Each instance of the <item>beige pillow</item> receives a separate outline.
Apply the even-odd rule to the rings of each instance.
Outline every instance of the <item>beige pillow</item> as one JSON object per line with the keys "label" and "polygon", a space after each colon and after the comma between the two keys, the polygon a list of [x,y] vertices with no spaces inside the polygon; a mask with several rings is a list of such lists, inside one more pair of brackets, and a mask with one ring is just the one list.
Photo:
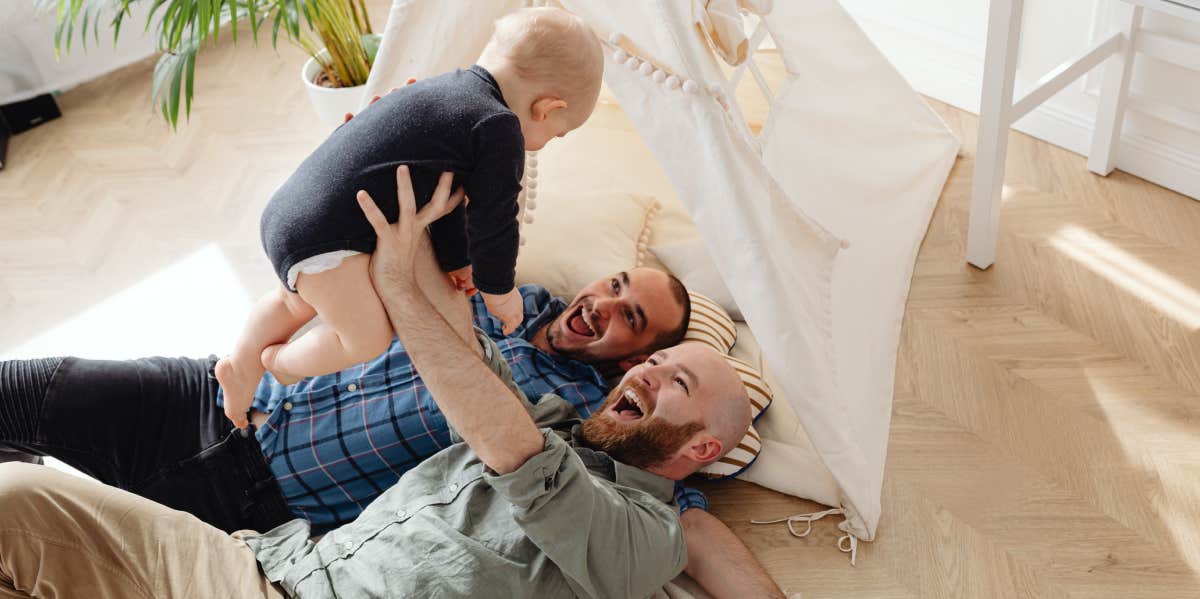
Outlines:
{"label": "beige pillow", "polygon": [[520,250],[516,268],[517,284],[535,283],[544,286],[553,295],[570,301],[580,289],[596,280],[636,266],[640,263],[639,250],[644,252],[650,224],[657,211],[657,203],[652,196],[627,192],[573,192],[569,193],[544,193],[537,199],[537,208],[531,212],[532,221],[524,225],[522,234],[526,241]]}

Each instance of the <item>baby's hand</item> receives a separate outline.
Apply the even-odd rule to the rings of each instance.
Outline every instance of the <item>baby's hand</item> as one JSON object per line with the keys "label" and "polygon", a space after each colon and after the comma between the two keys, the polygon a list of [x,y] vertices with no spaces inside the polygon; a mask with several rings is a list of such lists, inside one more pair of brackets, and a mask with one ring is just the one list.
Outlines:
{"label": "baby's hand", "polygon": [[468,296],[472,296],[478,292],[473,285],[473,270],[471,264],[464,267],[447,273],[453,283],[458,291],[465,292]]}
{"label": "baby's hand", "polygon": [[515,288],[506,294],[496,295],[480,292],[490,313],[502,322],[502,330],[505,335],[511,334],[524,320],[523,301],[519,291]]}
{"label": "baby's hand", "polygon": [[245,428],[248,424],[247,414],[250,409],[253,397],[247,399],[243,396],[226,396],[224,399],[224,404],[223,408],[227,418],[238,428]]}
{"label": "baby's hand", "polygon": [[225,357],[218,361],[214,368],[214,372],[222,389],[224,397],[224,411],[227,417],[237,428],[245,428],[248,424],[247,413],[252,405],[254,391],[262,375],[261,365],[252,364],[240,366],[234,363],[231,357]]}

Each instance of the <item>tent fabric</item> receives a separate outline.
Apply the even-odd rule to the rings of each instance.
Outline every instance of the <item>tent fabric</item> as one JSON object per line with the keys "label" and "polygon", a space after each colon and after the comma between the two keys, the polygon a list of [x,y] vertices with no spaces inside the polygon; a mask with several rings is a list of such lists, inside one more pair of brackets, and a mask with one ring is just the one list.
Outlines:
{"label": "tent fabric", "polygon": [[748,56],[749,42],[744,27],[742,17],[734,0],[704,0],[703,10],[693,11],[696,18],[696,25],[702,32],[714,51],[729,65],[736,66],[744,62]]}
{"label": "tent fabric", "polygon": [[[835,0],[795,2],[742,2],[743,7],[757,6],[789,73],[787,81],[771,102],[770,116],[759,137],[747,126],[718,58],[697,24],[703,0],[562,0],[560,5],[583,18],[605,43],[605,81],[655,156],[690,215],[778,381],[777,393],[788,400],[839,491],[833,502],[826,487],[806,491],[804,480],[796,480],[797,495],[820,498],[843,511],[850,544],[874,538],[878,523],[900,324],[917,250],[960,143],[874,47]],[[424,77],[472,63],[485,45],[495,19],[526,4],[518,0],[451,4],[434,0],[395,0],[365,97],[387,91],[410,77]]]}
{"label": "tent fabric", "polygon": [[[845,403],[864,463],[858,468],[829,467],[843,488],[863,488],[871,491],[854,497],[853,506],[867,523],[878,522],[900,328],[911,277],[920,243],[960,145],[957,139],[876,49],[836,2],[778,2],[764,19],[791,76],[777,95],[771,111],[771,121],[763,134],[764,160],[785,189],[805,191],[797,196],[807,213],[849,241],[849,248],[840,255],[833,284],[833,317],[839,400]],[[818,431],[805,427],[819,451],[822,446]]]}

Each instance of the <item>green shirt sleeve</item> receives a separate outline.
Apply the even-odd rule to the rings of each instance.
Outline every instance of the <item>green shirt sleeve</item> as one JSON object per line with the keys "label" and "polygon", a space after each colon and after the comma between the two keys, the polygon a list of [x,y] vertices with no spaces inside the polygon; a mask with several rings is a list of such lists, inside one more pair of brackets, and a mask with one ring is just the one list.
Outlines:
{"label": "green shirt sleeve", "polygon": [[500,476],[485,470],[484,480],[512,504],[511,513],[523,531],[560,569],[577,595],[584,597],[648,597],[683,570],[687,558],[681,523],[672,506],[643,491],[619,485],[591,475],[577,453],[559,436],[545,429],[545,448],[513,472]]}

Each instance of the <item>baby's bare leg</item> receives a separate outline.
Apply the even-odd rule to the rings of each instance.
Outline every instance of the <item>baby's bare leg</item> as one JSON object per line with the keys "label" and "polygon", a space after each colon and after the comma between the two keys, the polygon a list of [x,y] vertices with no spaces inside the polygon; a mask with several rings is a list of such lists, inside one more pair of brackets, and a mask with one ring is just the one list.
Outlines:
{"label": "baby's bare leg", "polygon": [[262,363],[284,384],[306,377],[333,373],[375,357],[385,351],[393,338],[393,333],[385,311],[372,285],[369,272],[370,255],[360,254],[346,258],[336,268],[315,274],[300,274],[295,285],[301,298],[315,309],[321,320],[319,324],[291,342],[268,347],[261,354]]}
{"label": "baby's bare leg", "polygon": [[[301,274],[296,287],[322,317],[322,323],[291,343],[269,347],[262,354],[262,362],[281,382],[289,383],[304,377],[332,373],[376,357],[388,348],[395,333],[370,280],[368,255],[359,255],[347,259],[336,269],[313,275]],[[455,288],[437,263],[428,236],[423,236],[415,262],[418,282],[426,296],[459,337],[477,352],[481,351],[474,335],[470,307],[467,297]]]}
{"label": "baby's bare leg", "polygon": [[246,327],[236,345],[232,354],[218,362],[215,373],[224,392],[225,410],[228,417],[240,427],[245,425],[245,412],[249,407],[255,390],[265,371],[260,357],[264,348],[287,340],[316,314],[315,310],[296,294],[289,292],[281,283],[276,289],[263,296],[253,308]]}

